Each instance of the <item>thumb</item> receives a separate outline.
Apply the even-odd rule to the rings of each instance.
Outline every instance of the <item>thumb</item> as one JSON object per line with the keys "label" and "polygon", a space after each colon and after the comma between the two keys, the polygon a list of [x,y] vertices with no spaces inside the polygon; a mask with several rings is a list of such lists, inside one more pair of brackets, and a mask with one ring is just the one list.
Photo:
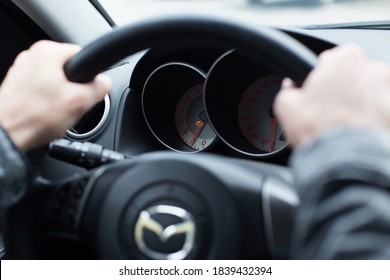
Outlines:
{"label": "thumb", "polygon": [[295,88],[282,88],[278,94],[277,94],[274,102],[274,106],[276,116],[282,124],[291,117],[295,115],[294,113],[300,108],[301,93],[299,89]]}
{"label": "thumb", "polygon": [[296,85],[294,81],[289,78],[287,78],[287,77],[283,79],[281,86],[281,90],[289,89],[294,88],[296,88]]}
{"label": "thumb", "polygon": [[301,89],[295,87],[294,82],[289,79],[285,79],[282,84],[281,90],[277,95],[274,102],[274,109],[276,117],[284,132],[291,143],[295,146],[296,142],[294,138],[294,130],[295,124],[302,108],[302,94]]}
{"label": "thumb", "polygon": [[300,95],[299,91],[301,91],[296,86],[294,82],[289,78],[285,78],[282,82],[280,91],[279,92],[276,96],[273,107],[274,107],[276,115],[277,116],[279,120],[286,118],[291,110],[295,110],[297,100]]}

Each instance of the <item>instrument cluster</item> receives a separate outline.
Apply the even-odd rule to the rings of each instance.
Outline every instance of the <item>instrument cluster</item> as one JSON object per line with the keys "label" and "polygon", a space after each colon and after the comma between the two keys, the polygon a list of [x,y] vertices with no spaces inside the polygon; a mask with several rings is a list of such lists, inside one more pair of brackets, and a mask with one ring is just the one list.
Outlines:
{"label": "instrument cluster", "polygon": [[263,66],[250,61],[236,51],[232,50],[225,53],[218,58],[207,73],[193,65],[181,62],[171,62],[161,65],[150,74],[144,85],[142,95],[142,109],[145,120],[150,130],[158,141],[171,150],[184,153],[194,153],[202,151],[212,151],[217,144],[221,144],[245,156],[264,158],[274,157],[287,151],[288,142],[274,115],[273,108],[273,102],[283,80],[283,76]]}

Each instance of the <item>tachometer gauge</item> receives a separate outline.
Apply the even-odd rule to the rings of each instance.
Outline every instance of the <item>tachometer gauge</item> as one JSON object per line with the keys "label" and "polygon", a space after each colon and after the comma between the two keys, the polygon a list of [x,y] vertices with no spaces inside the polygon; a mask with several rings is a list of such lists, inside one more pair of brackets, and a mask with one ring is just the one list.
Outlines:
{"label": "tachometer gauge", "polygon": [[186,145],[195,150],[198,151],[204,150],[212,144],[216,138],[216,135],[208,121],[203,102],[203,83],[194,86],[187,90],[178,101],[175,113],[175,121],[176,129],[180,137]]}
{"label": "tachometer gauge", "polygon": [[204,85],[206,74],[199,69],[191,65],[178,62],[171,62],[163,65],[156,69],[148,78],[143,89],[142,100],[143,111],[146,122],[154,136],[166,147],[177,152],[190,153],[195,153],[211,147],[217,137],[211,126],[206,113],[203,100],[204,93]]}
{"label": "tachometer gauge", "polygon": [[238,108],[238,123],[241,131],[246,140],[252,145],[261,151],[269,153],[277,151],[285,147],[287,143],[282,131],[275,118],[272,107],[276,93],[279,91],[283,76],[279,75],[269,75],[261,78],[252,83],[245,91],[240,100]]}

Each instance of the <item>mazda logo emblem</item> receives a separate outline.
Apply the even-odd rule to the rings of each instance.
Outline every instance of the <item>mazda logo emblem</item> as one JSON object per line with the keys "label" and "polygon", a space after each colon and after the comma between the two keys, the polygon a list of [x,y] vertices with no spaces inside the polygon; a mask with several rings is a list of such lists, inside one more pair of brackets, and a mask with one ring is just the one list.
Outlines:
{"label": "mazda logo emblem", "polygon": [[[168,205],[156,205],[140,212],[134,231],[135,241],[138,248],[142,253],[152,259],[173,260],[177,260],[186,258],[193,248],[194,246],[196,228],[193,216],[186,210],[179,207]],[[145,230],[147,230],[154,233],[162,243],[168,242],[170,238],[176,235],[184,234],[184,242],[180,249],[172,253],[164,253],[148,247],[144,234]],[[156,214],[161,214],[170,215],[179,219],[181,222],[175,224],[171,224],[165,227],[157,220],[152,217]]]}

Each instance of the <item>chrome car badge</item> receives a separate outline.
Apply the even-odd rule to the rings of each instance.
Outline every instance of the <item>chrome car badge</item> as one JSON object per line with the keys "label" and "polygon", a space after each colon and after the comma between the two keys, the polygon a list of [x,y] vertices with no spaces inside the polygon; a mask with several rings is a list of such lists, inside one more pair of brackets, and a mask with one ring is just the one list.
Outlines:
{"label": "chrome car badge", "polygon": [[[191,213],[184,209],[176,206],[166,205],[159,205],[155,206],[152,206],[147,209],[140,212],[134,230],[135,242],[138,248],[143,254],[152,259],[171,260],[178,260],[186,258],[193,248],[194,248],[196,228],[194,219]],[[152,232],[157,236],[161,243],[167,243],[171,237],[181,234],[184,234],[184,242],[180,249],[171,253],[166,253],[150,248],[145,240],[144,229]],[[175,224],[171,224],[165,227],[155,218],[152,216],[156,214],[161,214],[170,215],[179,219],[181,222]]]}

